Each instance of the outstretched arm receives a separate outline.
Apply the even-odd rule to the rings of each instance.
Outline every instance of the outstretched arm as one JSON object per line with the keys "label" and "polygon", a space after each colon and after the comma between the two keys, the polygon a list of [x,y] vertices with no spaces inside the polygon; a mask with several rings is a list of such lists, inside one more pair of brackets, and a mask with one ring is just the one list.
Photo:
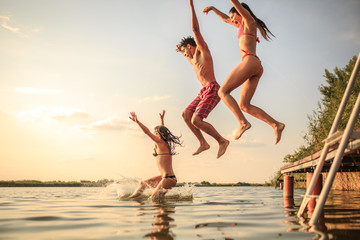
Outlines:
{"label": "outstretched arm", "polygon": [[226,23],[230,24],[235,26],[231,21],[230,17],[224,13],[220,11],[216,8],[212,6],[208,6],[210,7],[205,7],[203,11],[206,15],[211,11],[212,11],[222,20]]}
{"label": "outstretched arm", "polygon": [[161,122],[161,125],[164,126],[164,122],[165,110],[163,110],[162,113],[159,113]]}
{"label": "outstretched arm", "polygon": [[197,45],[200,49],[203,48],[207,48],[207,45],[201,34],[199,25],[198,21],[194,7],[193,0],[189,0],[189,3],[191,11],[191,24],[192,30],[194,34],[195,40],[197,44]]}
{"label": "outstretched arm", "polygon": [[160,142],[160,139],[152,133],[150,131],[146,126],[139,121],[136,114],[134,113],[136,112],[130,112],[131,116],[129,117],[132,121],[136,122],[146,135],[147,135],[155,142]]}

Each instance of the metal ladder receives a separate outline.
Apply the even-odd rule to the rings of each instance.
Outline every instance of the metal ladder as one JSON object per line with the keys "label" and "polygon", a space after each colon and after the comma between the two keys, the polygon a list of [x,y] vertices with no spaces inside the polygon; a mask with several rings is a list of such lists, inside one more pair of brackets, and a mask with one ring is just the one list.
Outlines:
{"label": "metal ladder", "polygon": [[[300,217],[302,216],[310,199],[313,198],[317,198],[317,202],[312,216],[309,222],[309,225],[314,225],[317,223],[323,209],[323,207],[327,198],[336,174],[342,161],[344,151],[348,144],[350,137],[360,138],[352,132],[360,110],[360,94],[359,94],[344,132],[340,134],[336,132],[347,103],[351,93],[351,90],[354,84],[360,68],[360,52],[353,70],[348,84],[338,110],[330,131],[328,137],[325,141],[323,149],[312,178],[308,188],[300,206],[297,216]],[[311,195],[324,165],[326,157],[330,147],[340,140],[341,140],[332,164],[322,190],[319,196]]]}

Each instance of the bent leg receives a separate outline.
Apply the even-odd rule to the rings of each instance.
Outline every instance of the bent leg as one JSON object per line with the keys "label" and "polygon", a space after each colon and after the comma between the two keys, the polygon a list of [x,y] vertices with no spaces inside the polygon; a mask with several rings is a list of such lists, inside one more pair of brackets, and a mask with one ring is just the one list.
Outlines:
{"label": "bent leg", "polygon": [[[194,114],[192,118],[192,122],[195,126],[211,136],[217,141],[219,145],[219,149],[218,153],[217,158],[221,157],[225,152],[230,142],[226,139],[221,136],[213,126],[209,123],[204,121],[203,118],[195,114]],[[200,146],[197,152],[196,151],[193,155],[199,154],[201,152],[208,149],[201,149],[201,146]]]}
{"label": "bent leg", "polygon": [[158,184],[155,189],[152,195],[151,194],[151,199],[157,199],[164,196],[165,195],[167,191],[176,186],[176,181],[170,178],[162,178],[162,179]]}
{"label": "bent leg", "polygon": [[190,129],[194,134],[200,143],[200,147],[199,148],[193,155],[196,155],[205,150],[209,149],[210,147],[210,146],[205,139],[199,128],[195,126],[192,122],[193,112],[187,109],[185,109],[182,115],[185,122]]}
{"label": "bent leg", "polygon": [[243,133],[251,127],[251,125],[244,116],[237,102],[230,94],[234,90],[243,84],[247,80],[251,77],[252,70],[248,67],[242,62],[231,72],[220,88],[218,94],[222,100],[227,106],[235,116],[239,123],[239,127],[236,134],[235,139],[239,139]]}
{"label": "bent leg", "polygon": [[162,177],[161,176],[157,176],[152,178],[151,178],[141,182],[138,187],[134,192],[133,194],[128,197],[130,198],[134,198],[141,195],[143,191],[147,188],[151,187],[155,188],[162,179]]}
{"label": "bent leg", "polygon": [[262,76],[263,71],[262,67],[261,67],[257,74],[245,82],[242,86],[240,94],[240,99],[239,101],[240,109],[245,112],[265,122],[271,126],[274,129],[276,138],[275,144],[279,142],[280,141],[282,132],[285,126],[284,124],[277,121],[268,114],[265,111],[258,107],[251,104],[251,100],[256,90],[259,81],[261,76]]}

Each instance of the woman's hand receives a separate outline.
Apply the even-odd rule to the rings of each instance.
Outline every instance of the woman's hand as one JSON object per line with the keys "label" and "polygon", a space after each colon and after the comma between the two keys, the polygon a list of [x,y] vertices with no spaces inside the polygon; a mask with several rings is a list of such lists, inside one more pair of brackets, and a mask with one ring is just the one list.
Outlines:
{"label": "woman's hand", "polygon": [[203,10],[203,14],[204,12],[207,16],[208,12],[209,12],[213,10],[213,6],[208,6],[210,7],[205,7]]}
{"label": "woman's hand", "polygon": [[133,121],[137,123],[138,122],[137,115],[136,116],[135,112],[130,112],[131,116],[129,118]]}

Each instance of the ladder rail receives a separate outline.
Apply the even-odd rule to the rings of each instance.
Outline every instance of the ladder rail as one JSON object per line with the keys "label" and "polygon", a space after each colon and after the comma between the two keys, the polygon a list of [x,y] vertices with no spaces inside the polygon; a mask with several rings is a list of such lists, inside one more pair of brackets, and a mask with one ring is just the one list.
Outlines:
{"label": "ladder rail", "polygon": [[[353,70],[349,81],[341,102],[334,120],[330,131],[328,137],[329,138],[336,132],[342,116],[349,98],[351,94],[351,90],[355,82],[360,66],[360,52]],[[307,196],[311,195],[314,188],[321,172],[327,155],[328,151],[330,147],[328,143],[325,144],[312,178],[308,187],[305,195],[299,209],[297,216],[300,217],[302,216],[305,210],[307,204],[309,200]]]}
{"label": "ladder rail", "polygon": [[314,212],[310,221],[309,222],[310,225],[313,225],[317,223],[326,200],[330,190],[336,174],[342,161],[344,151],[348,144],[349,139],[351,135],[357,119],[360,111],[360,95],[359,93],[357,100],[350,117],[345,130],[344,134],[333,162],[331,166],[330,170],[325,182],[323,190],[322,190],[315,208]]}
{"label": "ladder rail", "polygon": [[306,208],[307,204],[310,199],[307,197],[313,194],[312,193],[315,187],[316,183],[317,182],[323,167],[328,151],[330,147],[329,144],[326,143],[323,149],[320,157],[316,167],[312,178],[304,196],[298,212],[297,216],[300,217],[302,216]]}

